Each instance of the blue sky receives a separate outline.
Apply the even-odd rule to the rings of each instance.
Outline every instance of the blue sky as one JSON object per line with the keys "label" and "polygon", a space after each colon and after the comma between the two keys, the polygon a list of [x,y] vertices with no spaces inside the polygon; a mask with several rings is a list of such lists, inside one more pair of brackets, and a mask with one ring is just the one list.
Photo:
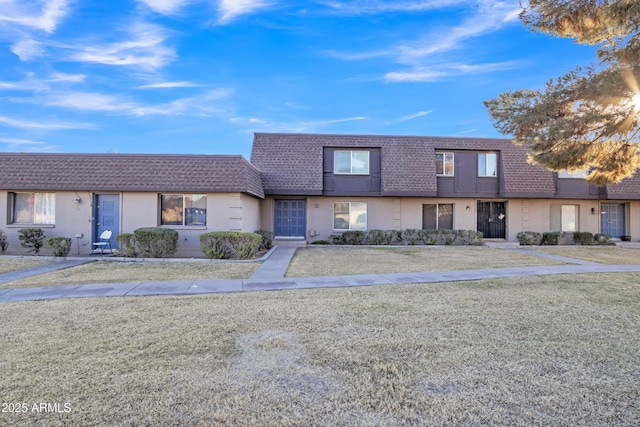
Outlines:
{"label": "blue sky", "polygon": [[249,154],[254,132],[286,132],[498,137],[481,102],[509,89],[540,88],[550,78],[595,60],[594,48],[527,31],[518,19],[518,1],[458,0],[363,0],[359,1],[209,0],[0,0],[0,151],[23,152],[168,153]]}

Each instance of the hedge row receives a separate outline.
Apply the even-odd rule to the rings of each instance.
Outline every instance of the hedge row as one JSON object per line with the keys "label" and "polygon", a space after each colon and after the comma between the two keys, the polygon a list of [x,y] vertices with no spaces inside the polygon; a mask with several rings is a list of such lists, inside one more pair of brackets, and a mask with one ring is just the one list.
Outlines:
{"label": "hedge row", "polygon": [[[542,233],[530,231],[526,231],[517,233],[517,238],[521,246],[522,245],[558,245],[561,237],[565,237],[567,233],[565,232],[548,232]],[[613,245],[610,235],[603,233],[594,234],[589,232],[573,232],[573,244],[578,245]]]}
{"label": "hedge row", "polygon": [[428,230],[416,229],[394,230],[378,230],[374,229],[367,231],[346,231],[341,234],[331,234],[329,243],[340,245],[360,245],[364,244],[373,245],[482,245],[482,233],[471,230]]}
{"label": "hedge row", "polygon": [[[272,248],[273,233],[261,230],[255,233],[237,232],[211,232],[200,235],[200,247],[206,257],[218,259],[249,259],[255,256],[258,251]],[[140,228],[131,233],[124,233],[116,236],[120,249],[119,254],[126,257],[140,257],[163,258],[172,256],[177,251],[178,237],[178,232],[172,229],[155,227],[157,228]]]}

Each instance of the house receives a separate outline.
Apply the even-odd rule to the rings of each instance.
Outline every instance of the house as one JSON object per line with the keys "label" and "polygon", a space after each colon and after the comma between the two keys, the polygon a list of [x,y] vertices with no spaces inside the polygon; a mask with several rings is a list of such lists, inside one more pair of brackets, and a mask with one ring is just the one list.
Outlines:
{"label": "house", "polygon": [[552,172],[528,163],[525,149],[502,139],[390,136],[270,134],[257,133],[254,140],[250,162],[261,172],[265,194],[260,227],[273,230],[277,236],[310,240],[327,239],[330,234],[347,230],[394,229],[468,229],[481,231],[486,239],[502,239],[515,242],[519,231],[583,231],[607,233],[615,237],[640,234],[640,176],[636,175],[618,184],[599,187],[584,181],[584,175]]}
{"label": "house", "polygon": [[207,231],[220,230],[254,231],[260,227],[260,203],[264,196],[259,171],[241,156],[189,155],[66,154],[0,154],[0,205],[7,208],[0,210],[0,228],[8,234],[10,254],[24,252],[18,239],[18,228],[42,227],[48,237],[72,237],[74,241],[71,254],[87,254],[104,229],[113,230],[112,246],[117,247],[115,237],[118,233],[133,232],[136,228],[164,226],[179,230],[178,256],[203,256],[199,246],[199,235]]}
{"label": "house", "polygon": [[482,231],[485,238],[515,241],[518,231],[583,231],[608,233],[615,238],[625,235],[640,237],[640,175],[600,188],[584,180],[584,173],[556,173],[528,163],[525,150],[506,139],[256,133],[249,162],[241,156],[203,155],[49,154],[0,153],[0,206],[0,228],[9,235],[10,253],[24,253],[17,238],[19,228],[34,227],[44,228],[47,236],[74,237],[72,254],[87,254],[102,231],[110,228],[114,236],[143,227],[171,227],[179,232],[178,256],[202,256],[198,236],[204,232],[226,230],[245,231],[272,230],[278,238],[313,242],[347,230],[396,229],[468,229]]}

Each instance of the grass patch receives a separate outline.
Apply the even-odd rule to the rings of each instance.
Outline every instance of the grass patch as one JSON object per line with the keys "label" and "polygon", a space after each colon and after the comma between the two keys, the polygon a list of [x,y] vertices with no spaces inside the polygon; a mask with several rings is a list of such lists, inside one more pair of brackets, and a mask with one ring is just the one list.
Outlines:
{"label": "grass patch", "polygon": [[559,247],[527,247],[527,249],[532,249],[550,254],[564,256],[589,261],[612,265],[617,264],[636,264],[640,263],[640,250],[634,249],[611,247],[567,246],[561,246]]}
{"label": "grass patch", "polygon": [[588,274],[500,279],[458,283],[245,293],[203,296],[76,299],[3,303],[0,312],[3,344],[0,348],[0,394],[4,402],[69,402],[70,413],[0,413],[0,425],[253,425],[276,426],[313,425],[638,425],[640,421],[640,274]]}
{"label": "grass patch", "polygon": [[510,251],[486,247],[418,247],[414,248],[374,247],[359,248],[331,247],[307,247],[298,249],[287,271],[287,277],[393,273],[427,271],[443,271],[465,269],[547,265],[559,265],[565,263]]}
{"label": "grass patch", "polygon": [[19,288],[41,286],[96,283],[110,283],[140,281],[194,280],[228,279],[247,278],[256,270],[259,264],[249,263],[176,262],[166,263],[120,262],[97,261],[79,266],[10,282],[0,285],[0,288]]}
{"label": "grass patch", "polygon": [[29,268],[35,267],[49,263],[51,261],[40,259],[33,257],[26,258],[18,257],[0,257],[0,274],[19,270]]}

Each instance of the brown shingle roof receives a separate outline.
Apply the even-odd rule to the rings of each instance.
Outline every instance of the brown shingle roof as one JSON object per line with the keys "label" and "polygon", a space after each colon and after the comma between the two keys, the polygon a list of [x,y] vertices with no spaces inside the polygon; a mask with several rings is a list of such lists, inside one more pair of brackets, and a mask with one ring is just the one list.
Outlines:
{"label": "brown shingle roof", "polygon": [[57,154],[1,153],[0,158],[0,188],[4,190],[77,190],[100,191],[217,192],[243,192],[264,198],[260,174],[243,156],[203,155],[79,154]]}
{"label": "brown shingle roof", "polygon": [[437,194],[437,187],[435,164],[435,150],[493,150],[501,152],[505,197],[553,197],[555,190],[553,173],[538,166],[527,164],[526,149],[515,145],[508,139],[394,136],[291,134],[278,134],[256,133],[250,161],[262,172],[265,193],[321,194],[323,186],[322,161],[322,147],[380,147],[382,154],[382,181],[383,195]]}

